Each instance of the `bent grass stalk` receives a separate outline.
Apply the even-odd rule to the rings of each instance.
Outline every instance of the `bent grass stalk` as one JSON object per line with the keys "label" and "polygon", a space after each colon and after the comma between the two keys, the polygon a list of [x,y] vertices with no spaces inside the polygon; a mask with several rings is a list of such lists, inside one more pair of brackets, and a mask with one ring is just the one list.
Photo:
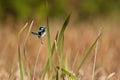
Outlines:
{"label": "bent grass stalk", "polygon": [[29,28],[28,32],[26,36],[23,44],[25,48],[26,43],[31,32],[31,31],[33,24],[34,21],[32,19],[32,21]]}
{"label": "bent grass stalk", "polygon": [[22,27],[18,33],[18,41],[20,37],[20,36],[22,33],[26,28],[28,24],[28,22],[26,22],[26,24]]}
{"label": "bent grass stalk", "polygon": [[35,74],[36,70],[39,57],[41,49],[43,44],[40,42],[40,46],[38,51],[35,63],[33,73],[33,79],[32,80],[36,79],[35,78]]}

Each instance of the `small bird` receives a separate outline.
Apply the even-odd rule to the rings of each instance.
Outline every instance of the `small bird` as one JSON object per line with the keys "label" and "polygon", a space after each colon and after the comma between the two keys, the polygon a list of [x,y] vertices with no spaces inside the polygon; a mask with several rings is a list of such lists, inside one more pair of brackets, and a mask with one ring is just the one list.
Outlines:
{"label": "small bird", "polygon": [[41,26],[36,34],[36,32],[31,32],[32,34],[38,36],[38,38],[41,38],[45,36],[46,34],[45,28],[46,29],[48,27],[45,26]]}

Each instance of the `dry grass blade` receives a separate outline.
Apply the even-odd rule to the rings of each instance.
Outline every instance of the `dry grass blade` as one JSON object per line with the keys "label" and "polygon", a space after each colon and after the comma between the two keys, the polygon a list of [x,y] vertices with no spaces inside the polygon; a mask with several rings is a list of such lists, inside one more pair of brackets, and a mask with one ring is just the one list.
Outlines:
{"label": "dry grass blade", "polygon": [[41,46],[40,44],[39,50],[37,54],[37,56],[34,67],[33,74],[33,79],[32,80],[36,79],[35,78],[35,74],[36,70],[39,57],[42,46],[41,42],[40,41]]}
{"label": "dry grass blade", "polygon": [[31,80],[30,71],[29,65],[28,64],[28,60],[26,55],[25,48],[24,49],[24,53],[25,65],[25,70],[27,71],[28,79],[29,80]]}
{"label": "dry grass blade", "polygon": [[72,71],[74,66],[76,61],[77,61],[78,53],[79,55],[79,51],[78,49],[74,60],[71,68],[72,68]]}
{"label": "dry grass blade", "polygon": [[23,31],[24,31],[28,24],[28,22],[25,22],[27,23],[23,26],[25,27],[22,27],[20,31],[18,33],[18,39]]}
{"label": "dry grass blade", "polygon": [[114,72],[110,74],[106,77],[106,79],[104,80],[108,80],[115,75],[115,72]]}
{"label": "dry grass blade", "polygon": [[26,43],[31,32],[31,31],[33,24],[34,21],[31,22],[31,23],[27,34],[23,44],[25,46]]}

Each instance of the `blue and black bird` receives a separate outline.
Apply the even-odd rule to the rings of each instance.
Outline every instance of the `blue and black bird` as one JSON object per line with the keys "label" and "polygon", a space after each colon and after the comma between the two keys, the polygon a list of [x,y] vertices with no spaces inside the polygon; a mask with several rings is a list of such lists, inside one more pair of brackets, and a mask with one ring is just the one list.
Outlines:
{"label": "blue and black bird", "polygon": [[46,29],[45,31],[46,27],[47,26],[41,26],[36,34],[36,32],[31,32],[32,34],[38,36],[38,38],[41,38],[45,36],[46,34]]}

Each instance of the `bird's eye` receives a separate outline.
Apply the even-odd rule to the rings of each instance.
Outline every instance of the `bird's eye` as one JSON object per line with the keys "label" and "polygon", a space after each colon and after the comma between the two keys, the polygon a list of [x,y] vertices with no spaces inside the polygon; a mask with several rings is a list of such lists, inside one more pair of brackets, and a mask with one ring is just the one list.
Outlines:
{"label": "bird's eye", "polygon": [[40,30],[43,30],[43,27],[41,27]]}

